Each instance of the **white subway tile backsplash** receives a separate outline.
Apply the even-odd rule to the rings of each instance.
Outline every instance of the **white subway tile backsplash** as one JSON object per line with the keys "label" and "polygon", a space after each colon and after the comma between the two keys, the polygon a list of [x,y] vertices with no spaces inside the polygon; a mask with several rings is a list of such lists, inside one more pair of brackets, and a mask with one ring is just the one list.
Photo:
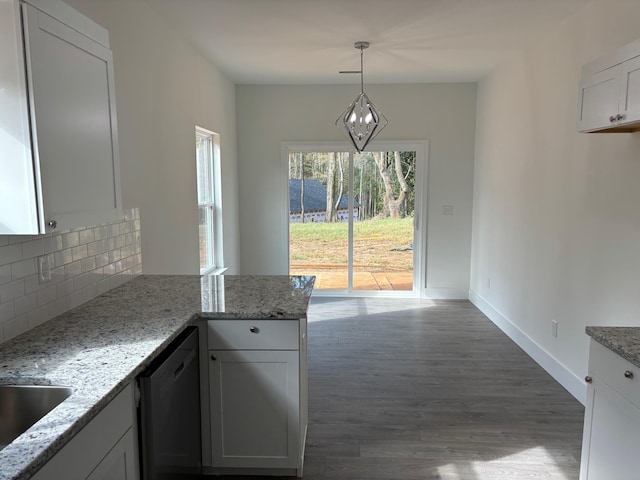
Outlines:
{"label": "white subway tile backsplash", "polygon": [[39,256],[44,254],[44,243],[43,239],[36,239],[38,240],[33,240],[25,242],[21,244],[22,252],[22,258],[31,258]]}
{"label": "white subway tile backsplash", "polygon": [[68,298],[70,302],[70,308],[75,308],[75,307],[80,305],[84,302],[83,297],[83,292],[82,290],[78,290],[71,293]]}
{"label": "white subway tile backsplash", "polygon": [[21,245],[19,244],[12,244],[0,247],[0,264],[6,264],[18,261],[23,259]]}
{"label": "white subway tile backsplash", "polygon": [[62,235],[63,244],[63,248],[69,248],[77,246],[80,244],[78,231],[73,231]]}
{"label": "white subway tile backsplash", "polygon": [[52,285],[48,287],[38,291],[37,294],[37,306],[43,306],[49,304],[57,299],[57,295],[56,291],[57,291],[56,285]]}
{"label": "white subway tile backsplash", "polygon": [[73,291],[74,287],[74,280],[75,279],[71,278],[56,284],[57,294],[57,298],[61,298],[67,296]]}
{"label": "white subway tile backsplash", "polygon": [[[109,263],[103,267],[105,275],[110,276],[115,275],[116,273],[116,268],[114,263]],[[1,286],[0,289],[2,288]]]}
{"label": "white subway tile backsplash", "polygon": [[45,306],[30,310],[27,314],[27,318],[28,326],[30,329],[35,327],[54,317],[49,316],[49,311],[47,306]]}
{"label": "white subway tile backsplash", "polygon": [[5,303],[25,295],[25,280],[17,280],[0,286],[0,303]]}
{"label": "white subway tile backsplash", "polygon": [[72,250],[71,248],[54,252],[54,261],[56,267],[65,265],[70,263],[73,261]]}
{"label": "white subway tile backsplash", "polygon": [[69,299],[69,295],[58,299],[51,303],[47,304],[47,316],[50,318],[57,316],[71,309]]}
{"label": "white subway tile backsplash", "polygon": [[102,245],[103,251],[111,251],[115,249],[115,240],[113,237],[109,237],[102,240]]}
{"label": "white subway tile backsplash", "polygon": [[25,295],[31,294],[49,286],[49,283],[41,283],[38,276],[34,275],[35,276],[28,277],[24,279],[25,289]]}
{"label": "white subway tile backsplash", "polygon": [[[97,289],[97,294],[100,295],[110,290],[110,277],[106,276],[103,276],[103,279],[99,281],[96,285]],[[136,274],[142,273],[140,272],[133,272]]]}
{"label": "white subway tile backsplash", "polygon": [[99,267],[103,267],[109,263],[109,255],[108,253],[104,253],[95,256],[96,262],[96,266]]}
{"label": "white subway tile backsplash", "polygon": [[65,276],[67,279],[81,274],[82,272],[81,266],[81,262],[79,260],[68,264],[64,266]]}
{"label": "white subway tile backsplash", "polygon": [[82,289],[84,290],[82,291],[83,295],[83,302],[85,302],[89,300],[98,296],[98,292],[96,284],[92,284]]}
{"label": "white subway tile backsplash", "polygon": [[87,249],[89,257],[90,256],[95,256],[102,253],[102,243],[98,241],[94,242],[92,242],[87,245]]}
{"label": "white subway tile backsplash", "polygon": [[11,269],[10,264],[6,264],[8,265],[0,265],[0,285],[7,283],[11,281]]}
{"label": "white subway tile backsplash", "polygon": [[88,249],[86,244],[75,247],[72,248],[72,257],[74,261],[81,260],[87,257],[88,255]]}
{"label": "white subway tile backsplash", "polygon": [[96,269],[96,261],[95,257],[88,257],[82,260],[81,261],[81,270],[84,274],[84,272],[92,271]]}
{"label": "white subway tile backsplash", "polygon": [[[0,343],[13,337],[116,287],[142,272],[140,224],[138,209],[126,210],[124,220],[108,224],[75,229],[71,231],[37,236],[0,236]],[[49,256],[52,281],[40,283],[37,258],[45,254]]]}
{"label": "white subway tile backsplash", "polygon": [[62,235],[55,235],[53,236],[48,236],[43,239],[44,248],[44,252],[48,254],[62,250],[63,246]]}
{"label": "white subway tile backsplash", "polygon": [[13,302],[9,302],[1,304],[0,305],[0,322],[3,323],[7,321],[8,321],[15,316],[14,307],[14,306]]}
{"label": "white subway tile backsplash", "polygon": [[116,249],[109,252],[109,262],[112,263],[113,263],[121,259],[121,253],[120,249],[116,247]]}
{"label": "white subway tile backsplash", "polygon": [[73,278],[74,291],[83,289],[92,284],[96,283],[94,278],[92,278],[92,273],[84,273]]}
{"label": "white subway tile backsplash", "polygon": [[52,280],[50,280],[54,283],[62,282],[65,278],[64,273],[64,267],[60,266],[62,267],[56,267],[51,269],[51,276]]}
{"label": "white subway tile backsplash", "polygon": [[79,232],[79,241],[81,245],[90,243],[94,241],[94,236],[93,229],[86,229],[88,230],[83,230]]}
{"label": "white subway tile backsplash", "polygon": [[29,329],[28,324],[28,318],[26,313],[21,315],[17,316],[8,321],[3,323],[3,331],[4,335],[7,339],[12,338],[20,334]]}
{"label": "white subway tile backsplash", "polygon": [[37,293],[32,293],[19,298],[14,300],[14,315],[20,315],[28,312],[32,309],[34,305],[37,305]]}
{"label": "white subway tile backsplash", "polygon": [[22,279],[35,274],[36,272],[36,258],[28,258],[28,259],[13,263],[10,265],[11,269],[11,280],[17,280]]}

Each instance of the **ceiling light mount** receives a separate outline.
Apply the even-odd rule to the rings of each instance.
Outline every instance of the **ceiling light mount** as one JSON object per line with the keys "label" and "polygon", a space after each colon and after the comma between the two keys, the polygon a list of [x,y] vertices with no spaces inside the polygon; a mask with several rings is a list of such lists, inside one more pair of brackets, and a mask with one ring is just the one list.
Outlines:
{"label": "ceiling light mount", "polygon": [[359,41],[354,43],[354,47],[357,49],[363,50],[364,49],[369,48],[370,44],[369,42],[365,41]]}
{"label": "ceiling light mount", "polygon": [[338,73],[359,73],[361,77],[361,92],[356,98],[338,118],[335,123],[338,128],[351,140],[358,153],[361,153],[369,143],[388,123],[387,119],[377,107],[372,103],[364,92],[363,55],[364,49],[369,48],[370,44],[366,41],[359,41],[354,44],[355,48],[360,50],[360,71],[341,71]]}

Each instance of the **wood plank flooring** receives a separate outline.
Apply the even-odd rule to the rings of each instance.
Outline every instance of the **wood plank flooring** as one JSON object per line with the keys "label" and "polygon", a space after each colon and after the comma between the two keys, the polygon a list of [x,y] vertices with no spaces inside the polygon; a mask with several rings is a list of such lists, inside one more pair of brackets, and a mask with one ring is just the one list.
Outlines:
{"label": "wood plank flooring", "polygon": [[314,297],[311,304],[308,339],[310,415],[304,478],[308,480],[522,480],[529,479],[578,480],[584,408],[468,301],[438,302],[401,299]]}

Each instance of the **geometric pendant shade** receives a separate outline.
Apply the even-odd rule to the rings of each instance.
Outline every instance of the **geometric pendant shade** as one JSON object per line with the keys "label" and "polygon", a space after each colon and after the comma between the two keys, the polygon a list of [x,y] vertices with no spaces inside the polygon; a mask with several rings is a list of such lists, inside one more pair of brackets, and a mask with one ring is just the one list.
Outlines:
{"label": "geometric pendant shade", "polygon": [[363,85],[363,50],[369,46],[369,42],[356,42],[354,46],[361,51],[361,69],[358,71],[343,71],[339,73],[359,73],[361,76],[361,92],[347,108],[338,118],[335,123],[338,128],[350,139],[356,150],[360,153],[364,150],[369,143],[388,123],[387,119],[379,109],[372,103],[364,92]]}

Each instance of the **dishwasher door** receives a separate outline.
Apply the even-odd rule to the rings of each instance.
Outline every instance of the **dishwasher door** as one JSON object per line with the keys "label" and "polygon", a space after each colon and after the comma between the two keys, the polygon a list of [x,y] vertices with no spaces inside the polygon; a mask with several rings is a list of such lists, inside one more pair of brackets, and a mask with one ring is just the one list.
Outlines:
{"label": "dishwasher door", "polygon": [[199,374],[198,331],[197,327],[188,327],[180,336],[176,338],[139,378],[141,396],[140,409],[141,459],[142,479],[147,480],[167,480],[181,478],[190,474],[200,474],[201,468],[200,378]]}

